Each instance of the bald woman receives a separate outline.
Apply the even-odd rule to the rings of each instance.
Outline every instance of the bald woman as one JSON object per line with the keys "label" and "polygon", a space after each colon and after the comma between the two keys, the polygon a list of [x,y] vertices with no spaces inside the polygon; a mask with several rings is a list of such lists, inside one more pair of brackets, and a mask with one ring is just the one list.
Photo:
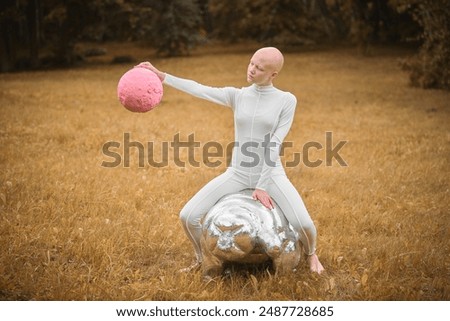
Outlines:
{"label": "bald woman", "polygon": [[226,87],[220,88],[204,86],[194,81],[180,78],[161,72],[148,62],[140,63],[138,67],[148,68],[157,74],[163,83],[194,96],[231,108],[234,114],[235,144],[230,165],[225,172],[208,183],[189,200],[181,211],[180,216],[183,227],[195,250],[196,258],[194,264],[183,270],[188,271],[201,266],[202,258],[200,243],[202,232],[201,219],[222,196],[249,188],[254,188],[253,198],[271,210],[274,206],[273,200],[277,203],[290,223],[298,232],[311,271],[320,274],[324,269],[316,253],[316,228],[298,192],[287,177],[279,157],[281,145],[293,122],[297,100],[293,94],[276,89],[272,83],[282,68],[284,61],[282,53],[274,47],[266,47],[257,50],[251,58],[247,70],[247,80],[250,86],[242,88]]}

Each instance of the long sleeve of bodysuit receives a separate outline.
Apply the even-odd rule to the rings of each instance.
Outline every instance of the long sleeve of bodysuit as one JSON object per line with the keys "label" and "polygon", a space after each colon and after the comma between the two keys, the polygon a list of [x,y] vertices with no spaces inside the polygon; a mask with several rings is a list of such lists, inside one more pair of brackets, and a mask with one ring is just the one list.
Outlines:
{"label": "long sleeve of bodysuit", "polygon": [[206,86],[198,83],[192,80],[180,78],[169,74],[166,74],[165,78],[163,83],[199,98],[201,98],[221,105],[230,107],[234,110],[234,101],[235,93],[237,89],[232,87],[226,87],[222,88]]}

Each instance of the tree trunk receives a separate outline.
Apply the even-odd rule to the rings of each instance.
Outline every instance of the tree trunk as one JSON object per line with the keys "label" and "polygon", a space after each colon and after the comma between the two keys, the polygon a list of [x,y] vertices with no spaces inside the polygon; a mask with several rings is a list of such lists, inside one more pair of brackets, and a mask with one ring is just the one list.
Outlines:
{"label": "tree trunk", "polygon": [[16,1],[11,0],[0,3],[0,72],[7,72],[13,70],[15,66],[17,55],[17,46],[20,44],[16,36],[17,36],[18,23],[15,18],[16,18],[17,5]]}
{"label": "tree trunk", "polygon": [[30,67],[34,69],[35,68],[39,67],[39,59],[40,37],[40,21],[41,13],[40,15],[41,5],[40,0],[30,0],[28,4],[27,11],[27,20],[29,36],[29,53]]}

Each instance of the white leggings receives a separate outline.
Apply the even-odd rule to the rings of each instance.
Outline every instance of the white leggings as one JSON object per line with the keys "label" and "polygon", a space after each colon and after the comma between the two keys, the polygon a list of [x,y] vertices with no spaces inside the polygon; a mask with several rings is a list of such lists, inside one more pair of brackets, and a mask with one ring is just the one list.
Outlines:
{"label": "white leggings", "polygon": [[[241,172],[230,167],[223,173],[209,182],[188,201],[181,211],[180,218],[184,229],[193,244],[198,261],[202,260],[200,241],[202,233],[201,219],[220,198],[231,193],[235,193],[247,188],[254,188],[260,176]],[[271,176],[267,192],[271,197],[279,206],[289,222],[297,231],[306,254],[311,255],[315,253],[316,239],[316,229],[312,220],[298,192],[284,173]]]}

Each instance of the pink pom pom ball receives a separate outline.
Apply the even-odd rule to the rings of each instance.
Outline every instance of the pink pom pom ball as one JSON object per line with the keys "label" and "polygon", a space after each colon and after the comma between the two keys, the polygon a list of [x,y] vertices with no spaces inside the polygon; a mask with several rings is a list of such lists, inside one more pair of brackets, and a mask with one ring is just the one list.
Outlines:
{"label": "pink pom pom ball", "polygon": [[117,89],[119,99],[122,105],[127,109],[133,112],[146,112],[151,110],[159,104],[163,95],[163,87],[161,81],[155,73],[148,69],[140,67],[136,67],[126,72],[121,78],[120,78]]}

